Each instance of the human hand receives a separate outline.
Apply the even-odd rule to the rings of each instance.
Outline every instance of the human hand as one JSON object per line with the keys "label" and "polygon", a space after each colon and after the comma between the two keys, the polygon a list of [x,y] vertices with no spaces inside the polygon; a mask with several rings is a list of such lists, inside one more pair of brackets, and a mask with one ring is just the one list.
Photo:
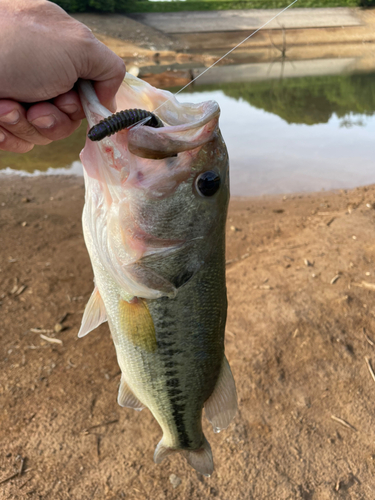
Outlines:
{"label": "human hand", "polygon": [[125,66],[123,61],[103,44],[97,40],[88,28],[72,18],[54,3],[44,0],[0,0],[0,150],[23,153],[31,150],[35,144],[43,145],[69,136],[80,124],[84,114],[77,92],[73,88],[78,78],[92,80],[99,99],[110,111],[115,111],[115,95],[125,75]]}

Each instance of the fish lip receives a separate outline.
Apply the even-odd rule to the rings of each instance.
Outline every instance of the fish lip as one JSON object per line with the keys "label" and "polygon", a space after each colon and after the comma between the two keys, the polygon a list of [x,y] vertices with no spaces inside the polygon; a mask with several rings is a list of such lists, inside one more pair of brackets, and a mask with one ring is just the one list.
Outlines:
{"label": "fish lip", "polygon": [[[130,74],[126,74],[124,82],[128,87],[129,93],[127,104],[128,108],[135,107],[141,107],[157,115],[171,131],[182,132],[190,130],[204,125],[214,118],[220,116],[220,107],[216,101],[206,101],[199,103],[179,102],[176,97],[177,95],[165,90],[157,89],[146,82]],[[142,102],[142,106],[140,106],[139,96],[144,94],[149,98]],[[148,102],[148,105],[144,103]]]}
{"label": "fish lip", "polygon": [[[184,115],[184,122],[182,123],[173,125],[164,120],[165,118],[161,112],[159,116],[163,122],[168,127],[164,127],[170,132],[174,132],[179,133],[190,131],[194,129],[202,127],[214,119],[220,117],[220,108],[217,102],[211,100],[203,102],[196,106],[202,109],[201,113],[193,120],[186,122],[186,119],[190,116],[193,118],[195,114],[191,113],[190,115]],[[180,106],[186,105],[193,106],[193,104],[185,103]],[[159,128],[157,132],[162,132],[164,128]],[[159,108],[162,109],[161,105]],[[152,111],[155,113],[156,110]]]}

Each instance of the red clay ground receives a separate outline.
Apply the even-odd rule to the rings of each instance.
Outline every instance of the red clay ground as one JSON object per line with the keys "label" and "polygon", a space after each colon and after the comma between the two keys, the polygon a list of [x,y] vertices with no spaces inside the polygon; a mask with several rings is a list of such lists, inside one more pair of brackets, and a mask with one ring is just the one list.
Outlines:
{"label": "red clay ground", "polygon": [[[92,289],[92,271],[83,240],[80,221],[84,192],[81,179],[57,178],[2,178],[0,190],[0,317],[0,499],[143,499],[297,500],[375,499],[375,386],[365,360],[366,356],[375,370],[375,186],[346,192],[231,201],[228,229],[228,278],[229,310],[226,350],[238,387],[240,413],[228,430],[216,436],[205,423],[206,434],[213,448],[216,471],[208,480],[190,469],[182,458],[175,456],[156,467],[151,458],[162,433],[148,410],[139,413],[116,406],[119,373],[114,350],[106,324],[79,341],[77,335],[83,309]],[[45,330],[44,335],[61,340],[62,344],[42,341],[38,329]]]}

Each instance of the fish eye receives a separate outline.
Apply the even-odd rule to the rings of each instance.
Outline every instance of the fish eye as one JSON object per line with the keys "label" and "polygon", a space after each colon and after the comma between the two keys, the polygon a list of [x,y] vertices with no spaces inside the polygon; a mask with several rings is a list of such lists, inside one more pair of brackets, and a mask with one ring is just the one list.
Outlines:
{"label": "fish eye", "polygon": [[196,186],[198,191],[202,196],[207,197],[213,196],[218,190],[220,186],[220,177],[218,173],[213,171],[206,171],[198,176],[196,180]]}

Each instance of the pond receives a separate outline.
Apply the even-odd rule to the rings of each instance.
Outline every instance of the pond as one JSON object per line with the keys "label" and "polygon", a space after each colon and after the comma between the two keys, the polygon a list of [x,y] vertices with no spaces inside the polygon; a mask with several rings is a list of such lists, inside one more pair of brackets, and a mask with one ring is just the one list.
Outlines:
{"label": "pond", "polygon": [[[260,195],[349,188],[375,182],[374,153],[375,121],[375,74],[315,76],[266,80],[262,81],[217,83],[191,86],[177,98],[182,101],[193,102],[214,99],[219,103],[222,111],[220,126],[228,148],[231,164],[231,190],[233,196],[256,196]],[[34,174],[42,172],[75,174],[81,175],[82,169],[77,157],[84,144],[86,128],[85,123],[72,137],[43,147],[35,147],[33,151],[24,155],[0,152],[0,169],[7,173],[15,171]]]}

